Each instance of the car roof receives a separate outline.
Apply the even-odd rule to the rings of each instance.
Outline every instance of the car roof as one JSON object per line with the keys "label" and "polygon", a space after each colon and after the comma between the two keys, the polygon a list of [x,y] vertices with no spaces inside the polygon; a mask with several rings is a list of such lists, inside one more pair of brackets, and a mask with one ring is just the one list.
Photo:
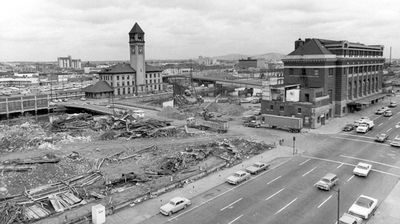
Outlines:
{"label": "car roof", "polygon": [[187,198],[181,197],[175,197],[170,200],[170,201],[175,203],[181,200],[185,200]]}
{"label": "car roof", "polygon": [[337,175],[332,173],[328,173],[322,178],[331,179],[337,176]]}
{"label": "car roof", "polygon": [[265,163],[259,162],[255,162],[254,165],[263,165]]}
{"label": "car roof", "polygon": [[247,172],[245,172],[240,170],[235,172],[235,173],[239,174],[243,174]]}
{"label": "car roof", "polygon": [[364,195],[360,195],[357,200],[358,202],[359,199],[363,200],[367,199],[368,200],[377,201],[377,199]]}
{"label": "car roof", "polygon": [[371,166],[371,165],[366,163],[360,162],[356,165],[359,166],[359,165],[362,166]]}

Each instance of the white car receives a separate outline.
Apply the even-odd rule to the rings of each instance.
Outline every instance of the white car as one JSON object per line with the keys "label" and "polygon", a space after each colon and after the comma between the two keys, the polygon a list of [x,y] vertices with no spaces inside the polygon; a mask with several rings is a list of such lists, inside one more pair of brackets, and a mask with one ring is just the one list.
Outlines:
{"label": "white car", "polygon": [[364,123],[361,123],[361,125],[360,123],[356,129],[356,132],[360,133],[364,133],[368,132],[369,128],[368,124]]}
{"label": "white car", "polygon": [[191,201],[190,200],[183,197],[177,197],[173,198],[166,204],[160,207],[160,213],[162,213],[164,215],[169,216],[176,212],[177,212],[184,209],[188,206],[191,205]]}
{"label": "white car", "polygon": [[232,175],[227,178],[227,182],[234,185],[238,184],[249,179],[250,179],[250,174],[244,171],[238,171],[236,172]]}
{"label": "white car", "polygon": [[378,200],[374,198],[363,195],[360,195],[358,198],[349,209],[348,212],[351,215],[359,217],[364,219],[368,219],[372,214],[376,208],[378,203]]}
{"label": "white car", "polygon": [[257,174],[268,169],[269,165],[270,164],[266,164],[261,162],[257,162],[252,165],[246,168],[246,172],[250,173],[251,174]]}
{"label": "white car", "polygon": [[354,175],[367,177],[371,169],[372,169],[372,165],[365,163],[360,162],[360,163],[356,164],[358,165],[353,169],[353,173]]}
{"label": "white car", "polygon": [[362,223],[362,219],[356,216],[351,215],[347,213],[344,213],[342,217],[339,220],[339,224],[360,224]]}
{"label": "white car", "polygon": [[398,136],[394,138],[390,143],[391,146],[400,147],[400,137]]}

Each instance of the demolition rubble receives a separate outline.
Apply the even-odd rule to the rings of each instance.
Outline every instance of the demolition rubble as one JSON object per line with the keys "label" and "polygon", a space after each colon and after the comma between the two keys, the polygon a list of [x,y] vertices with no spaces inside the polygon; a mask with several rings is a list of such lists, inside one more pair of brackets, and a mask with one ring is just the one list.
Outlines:
{"label": "demolition rubble", "polygon": [[115,116],[93,116],[89,114],[62,115],[47,125],[31,121],[23,121],[15,125],[2,124],[0,134],[0,153],[8,155],[0,159],[0,223],[25,223],[62,213],[69,210],[76,209],[96,203],[101,203],[108,208],[112,197],[112,207],[121,205],[144,195],[156,196],[159,189],[166,188],[172,184],[180,184],[193,177],[215,167],[225,168],[234,165],[249,157],[273,148],[273,145],[242,138],[213,133],[209,134],[203,131],[189,131],[186,125],[173,125],[173,121],[137,118],[128,113]]}

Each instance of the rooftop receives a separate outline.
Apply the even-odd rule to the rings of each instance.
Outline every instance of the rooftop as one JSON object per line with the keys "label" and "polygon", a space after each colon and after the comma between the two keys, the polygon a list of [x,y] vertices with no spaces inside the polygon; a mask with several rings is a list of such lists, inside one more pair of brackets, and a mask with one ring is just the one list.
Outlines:
{"label": "rooftop", "polygon": [[119,64],[117,64],[104,69],[98,74],[117,74],[132,73],[136,73],[136,72],[130,65],[130,64],[125,63]]}
{"label": "rooftop", "polygon": [[90,85],[82,89],[83,92],[97,93],[108,92],[113,92],[113,88],[105,81],[101,80],[96,83],[92,85]]}
{"label": "rooftop", "polygon": [[143,34],[144,34],[144,32],[140,27],[138,24],[139,23],[135,23],[133,27],[129,33],[130,34],[136,33]]}

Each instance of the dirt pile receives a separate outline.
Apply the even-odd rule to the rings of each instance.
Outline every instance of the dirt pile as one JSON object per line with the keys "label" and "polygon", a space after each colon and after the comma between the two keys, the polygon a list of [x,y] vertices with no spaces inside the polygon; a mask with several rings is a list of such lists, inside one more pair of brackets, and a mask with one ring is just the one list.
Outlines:
{"label": "dirt pile", "polygon": [[233,116],[238,116],[242,115],[245,110],[246,112],[246,109],[240,105],[227,103],[211,103],[208,108],[207,108],[209,112],[213,112],[220,113],[224,115]]}
{"label": "dirt pile", "polygon": [[172,119],[181,120],[185,119],[186,118],[185,114],[181,113],[180,111],[175,108],[169,106],[164,108],[156,115]]}

